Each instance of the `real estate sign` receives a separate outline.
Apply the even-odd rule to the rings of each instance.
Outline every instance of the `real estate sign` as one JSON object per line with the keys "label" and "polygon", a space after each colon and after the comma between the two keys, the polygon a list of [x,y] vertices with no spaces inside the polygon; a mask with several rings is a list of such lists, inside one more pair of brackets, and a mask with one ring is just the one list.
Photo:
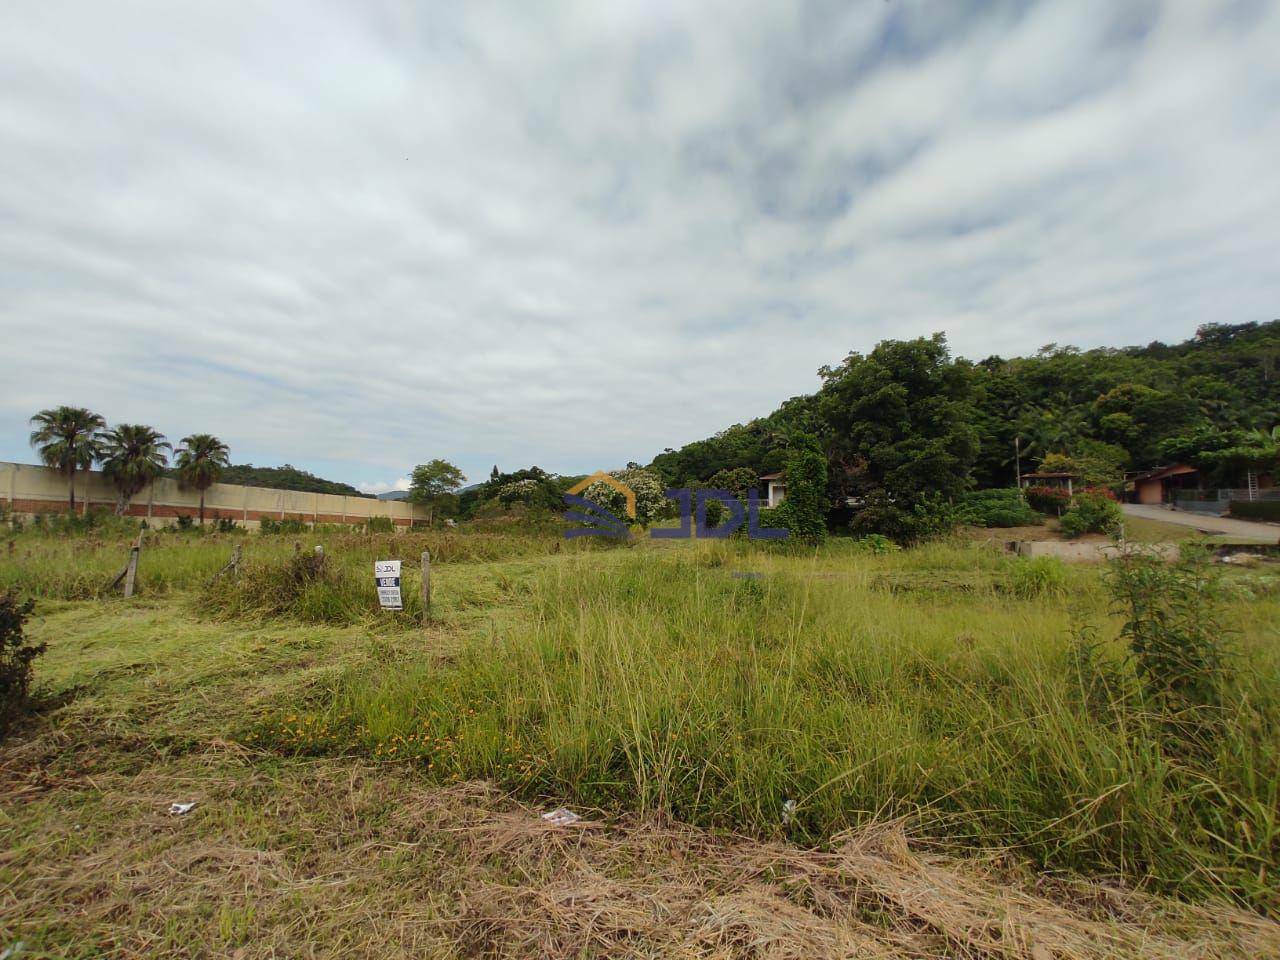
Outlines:
{"label": "real estate sign", "polygon": [[401,560],[386,560],[384,561],[375,561],[375,581],[381,608],[388,610],[403,610],[401,587]]}

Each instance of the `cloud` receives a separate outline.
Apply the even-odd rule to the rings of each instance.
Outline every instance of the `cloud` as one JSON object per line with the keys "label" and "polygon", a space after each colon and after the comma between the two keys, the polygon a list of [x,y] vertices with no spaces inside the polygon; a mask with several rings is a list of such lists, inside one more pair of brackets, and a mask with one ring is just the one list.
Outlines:
{"label": "cloud", "polygon": [[410,487],[410,479],[406,477],[401,477],[392,482],[381,481],[371,482],[361,482],[356,485],[361,492],[369,494],[380,494],[395,491],[407,491]]}
{"label": "cloud", "polygon": [[1271,168],[1280,152],[1280,8],[1266,2],[975,2],[460,5],[280,3],[199,9],[165,4],[16,3],[0,36],[0,326],[7,362],[0,402],[0,458],[28,459],[25,419],[38,408],[67,401],[92,406],[113,421],[149,421],[172,437],[210,430],[231,444],[237,462],[294,463],[338,479],[396,476],[441,455],[475,476],[532,464],[569,473],[619,465],[752,417],[816,385],[815,369],[883,339],[947,330],[956,351],[973,357],[1031,351],[1050,340],[1086,346],[1183,339],[1201,322],[1272,319],[1280,301],[1280,183]]}

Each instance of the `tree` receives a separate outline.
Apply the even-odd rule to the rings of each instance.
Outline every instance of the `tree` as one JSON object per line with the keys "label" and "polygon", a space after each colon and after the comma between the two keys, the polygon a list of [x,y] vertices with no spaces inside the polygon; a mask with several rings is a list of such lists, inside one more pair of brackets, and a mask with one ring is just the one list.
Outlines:
{"label": "tree", "polygon": [[30,444],[36,448],[43,463],[47,466],[61,472],[67,477],[69,493],[69,513],[75,514],[75,474],[78,468],[88,470],[99,455],[98,431],[105,427],[105,419],[85,408],[61,406],[41,411],[29,421],[37,428],[30,434]]}
{"label": "tree", "polygon": [[812,544],[826,539],[827,487],[827,462],[815,437],[802,435],[795,439],[786,464],[786,498],[782,506],[786,524],[792,535]]}
{"label": "tree", "polygon": [[755,470],[745,467],[720,470],[707,481],[706,488],[727,491],[744,503],[748,501],[750,492],[759,490],[760,484],[760,475]]}
{"label": "tree", "polygon": [[[916,506],[937,497],[951,499],[966,491],[979,447],[969,367],[951,361],[943,335],[937,334],[930,338],[881,342],[869,355],[850,354],[839,368],[819,371],[825,382],[820,392],[820,410],[828,428],[832,459],[843,466],[840,488],[832,491],[835,496],[851,496],[866,503],[875,502],[881,519],[893,526],[894,514],[909,515]],[[793,496],[788,470],[788,501]]]}
{"label": "tree", "polygon": [[495,464],[492,468],[490,475],[490,480],[498,480],[500,476],[499,467]]}
{"label": "tree", "polygon": [[[665,487],[659,474],[643,469],[630,468],[609,472],[611,476],[629,488],[635,496],[636,523],[646,527],[664,513],[671,503],[664,498]],[[621,491],[602,480],[596,480],[581,493],[584,498],[607,510],[624,523],[630,522],[626,509],[626,497]]]}
{"label": "tree", "polygon": [[208,488],[218,481],[229,464],[229,447],[211,434],[193,434],[182,439],[183,446],[176,451],[175,460],[180,484],[197,489],[200,495],[199,510],[199,522],[203,527],[205,516],[205,495]]}
{"label": "tree", "polygon": [[433,506],[438,499],[445,495],[454,493],[466,478],[460,469],[448,461],[438,458],[415,467],[411,475],[409,498],[411,502]]}
{"label": "tree", "polygon": [[148,426],[139,424],[121,424],[101,434],[101,455],[104,476],[113,483],[118,493],[116,513],[121,516],[125,513],[130,500],[163,473],[168,461],[165,451],[172,447],[159,432]]}

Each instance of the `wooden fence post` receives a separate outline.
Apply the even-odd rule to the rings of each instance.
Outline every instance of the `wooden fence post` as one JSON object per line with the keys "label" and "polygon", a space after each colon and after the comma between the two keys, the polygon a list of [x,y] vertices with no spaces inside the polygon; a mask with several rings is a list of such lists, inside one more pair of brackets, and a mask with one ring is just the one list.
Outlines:
{"label": "wooden fence post", "polygon": [[125,575],[124,588],[124,598],[130,598],[134,595],[139,557],[142,540],[142,535],[140,532],[137,543],[131,546]]}
{"label": "wooden fence post", "polygon": [[421,556],[422,579],[421,586],[421,595],[424,620],[430,613],[431,596],[430,573],[430,560],[429,551],[424,550]]}

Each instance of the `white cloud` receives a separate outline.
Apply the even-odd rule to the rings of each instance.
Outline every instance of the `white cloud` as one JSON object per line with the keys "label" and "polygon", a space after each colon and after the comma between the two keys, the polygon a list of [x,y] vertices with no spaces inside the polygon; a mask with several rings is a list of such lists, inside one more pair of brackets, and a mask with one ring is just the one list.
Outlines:
{"label": "white cloud", "polygon": [[410,479],[406,477],[401,477],[393,481],[361,482],[355,485],[361,492],[369,494],[380,494],[395,491],[407,491],[410,487]]}
{"label": "white cloud", "polygon": [[962,354],[1015,354],[1054,340],[1087,346],[1181,339],[1203,321],[1271,320],[1280,301],[1280,183],[1271,168],[1280,152],[1280,6],[1247,0],[1142,2],[771,4],[304,4],[194,6],[22,1],[8,8],[0,44],[0,327],[7,363],[0,403],[0,457],[27,459],[25,418],[41,406],[72,401],[179,436],[197,429],[219,433],[240,462],[293,462],[337,479],[392,476],[439,455],[477,476],[532,464],[573,473],[638,459],[763,412],[816,383],[815,368],[882,339],[946,330]]}

